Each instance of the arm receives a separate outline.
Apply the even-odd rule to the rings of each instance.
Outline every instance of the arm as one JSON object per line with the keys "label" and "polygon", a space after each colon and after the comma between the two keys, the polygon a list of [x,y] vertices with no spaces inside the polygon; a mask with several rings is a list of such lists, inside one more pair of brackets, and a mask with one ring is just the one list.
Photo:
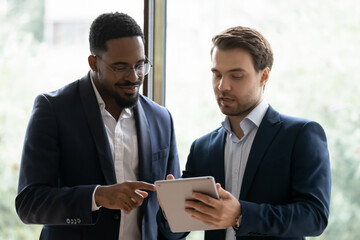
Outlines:
{"label": "arm", "polygon": [[[312,122],[303,124],[296,132],[293,141],[288,140],[289,132],[285,131],[282,136],[277,136],[283,143],[285,138],[286,144],[276,144],[276,152],[281,155],[285,152],[284,147],[290,151],[289,157],[284,159],[288,163],[290,172],[282,174],[290,176],[286,183],[277,182],[276,186],[271,185],[271,180],[278,176],[268,168],[259,174],[251,190],[251,199],[241,200],[240,201],[220,190],[222,200],[211,199],[205,195],[196,193],[192,196],[201,202],[187,202],[187,206],[194,209],[187,212],[194,217],[208,224],[219,227],[227,227],[235,225],[235,217],[240,212],[242,216],[241,224],[236,232],[236,236],[265,236],[288,237],[320,235],[326,226],[329,213],[330,189],[330,173],[329,158],[325,134],[321,126],[316,123]],[[208,149],[202,146],[208,146],[206,142],[198,145],[194,143],[188,159],[186,170],[187,176],[208,174],[203,170],[210,168],[203,164],[212,158],[207,155]],[[263,174],[269,175],[265,181]],[[222,216],[222,212],[227,213]]]}
{"label": "arm", "polygon": [[[45,94],[36,99],[31,118],[27,130],[21,164],[18,195],[16,199],[16,209],[21,220],[26,223],[63,225],[72,224],[94,224],[98,218],[91,218],[99,214],[92,214],[92,197],[97,184],[105,184],[99,164],[99,160],[89,132],[86,126],[81,130],[73,130],[79,127],[77,122],[67,119],[61,124],[58,116],[69,115],[69,112],[58,109],[54,110],[54,105]],[[111,209],[123,209],[126,213],[141,205],[147,194],[139,189],[154,191],[154,185],[141,182],[126,182],[109,186],[99,186],[95,193],[95,200],[98,205]],[[83,120],[83,114],[72,118]],[[113,196],[119,201],[112,201]],[[70,150],[64,145],[71,146]],[[132,196],[132,201],[128,196]]]}
{"label": "arm", "polygon": [[22,221],[26,223],[45,224],[67,224],[66,219],[77,219],[77,222],[83,224],[90,224],[92,221],[91,210],[91,198],[95,185],[91,185],[70,187],[59,187],[59,181],[61,169],[60,157],[61,158],[57,121],[53,110],[50,103],[43,94],[36,99],[31,117],[28,126],[25,138],[20,170],[18,193],[16,200],[16,209],[18,214]]}
{"label": "arm", "polygon": [[295,139],[292,143],[291,164],[289,199],[286,204],[280,204],[258,203],[247,201],[240,201],[242,208],[242,222],[237,232],[237,236],[245,236],[251,233],[281,237],[308,236],[320,235],[326,227],[329,214],[330,191],[331,185],[330,168],[328,151],[325,133],[319,124],[312,122],[304,124],[297,133]]}
{"label": "arm", "polygon": [[[175,137],[175,133],[172,118],[170,112],[169,114],[171,122],[171,138],[170,151],[169,155],[167,171],[166,175],[166,179],[170,179],[179,178],[180,176],[180,168],[177,150]],[[189,234],[187,233],[172,233],[170,229],[169,225],[166,219],[163,214],[161,207],[161,203],[159,202],[160,203],[160,207],[158,212],[157,213],[157,220],[159,231],[159,239],[183,239]]]}

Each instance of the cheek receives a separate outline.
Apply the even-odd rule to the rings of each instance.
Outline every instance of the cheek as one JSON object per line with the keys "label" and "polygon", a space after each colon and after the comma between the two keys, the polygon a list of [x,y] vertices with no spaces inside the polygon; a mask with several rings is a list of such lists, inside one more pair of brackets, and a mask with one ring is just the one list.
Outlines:
{"label": "cheek", "polygon": [[106,73],[108,72],[102,72],[101,75],[101,80],[104,85],[114,85],[112,84],[116,82],[114,78],[114,76],[111,76],[113,75]]}
{"label": "cheek", "polygon": [[212,80],[212,83],[213,91],[216,92],[218,91],[219,81],[215,80]]}
{"label": "cheek", "polygon": [[215,95],[218,95],[220,92],[218,88],[218,85],[213,85],[213,91]]}

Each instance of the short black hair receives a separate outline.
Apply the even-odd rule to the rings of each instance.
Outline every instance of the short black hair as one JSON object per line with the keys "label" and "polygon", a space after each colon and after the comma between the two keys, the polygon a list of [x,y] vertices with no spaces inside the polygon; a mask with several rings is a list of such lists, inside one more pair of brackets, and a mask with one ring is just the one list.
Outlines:
{"label": "short black hair", "polygon": [[96,55],[100,51],[106,51],[106,41],[113,39],[125,37],[140,36],[144,43],[144,36],[142,30],[135,20],[127,14],[123,13],[116,12],[114,13],[105,13],[98,16],[92,23],[90,28],[89,39],[90,49],[91,53]]}

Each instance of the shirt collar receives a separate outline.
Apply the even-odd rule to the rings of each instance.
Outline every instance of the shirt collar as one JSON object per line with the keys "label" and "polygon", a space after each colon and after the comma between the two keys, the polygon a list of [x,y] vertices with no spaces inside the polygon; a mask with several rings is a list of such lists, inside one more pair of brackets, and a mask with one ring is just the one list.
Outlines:
{"label": "shirt collar", "polygon": [[[260,124],[269,106],[269,105],[264,98],[240,123],[240,126],[243,131],[245,136],[255,127],[259,127]],[[229,135],[232,135],[231,127],[229,118],[227,115],[222,123],[222,125],[226,131]]]}
{"label": "shirt collar", "polygon": [[90,73],[90,77],[93,88],[97,99],[97,101],[101,110],[104,109],[105,109],[105,103],[102,98],[97,89],[94,83],[92,75]]}
{"label": "shirt collar", "polygon": [[252,122],[258,127],[259,127],[262,120],[269,106],[269,105],[264,98],[259,104],[259,105],[254,108],[247,116],[245,119],[249,119]]}

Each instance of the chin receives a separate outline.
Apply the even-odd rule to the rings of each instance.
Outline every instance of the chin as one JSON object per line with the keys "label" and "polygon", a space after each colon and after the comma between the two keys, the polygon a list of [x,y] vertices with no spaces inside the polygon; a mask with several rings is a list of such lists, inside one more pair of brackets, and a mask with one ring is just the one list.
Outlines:
{"label": "chin", "polygon": [[135,106],[138,100],[139,96],[139,94],[137,93],[130,96],[127,95],[126,98],[120,97],[122,98],[117,98],[116,101],[117,105],[122,108],[131,108]]}
{"label": "chin", "polygon": [[220,106],[220,111],[225,115],[229,115],[229,116],[233,115],[233,111],[230,109],[226,107],[222,106]]}

